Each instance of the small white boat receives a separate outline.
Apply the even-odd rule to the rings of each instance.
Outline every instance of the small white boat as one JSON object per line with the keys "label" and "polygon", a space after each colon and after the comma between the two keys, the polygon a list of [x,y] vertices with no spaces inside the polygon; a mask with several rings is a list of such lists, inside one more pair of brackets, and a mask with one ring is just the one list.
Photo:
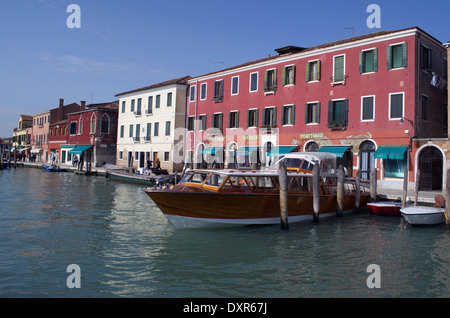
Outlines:
{"label": "small white boat", "polygon": [[445,213],[443,208],[430,207],[422,206],[411,206],[409,207],[401,208],[400,211],[402,215],[409,224],[414,225],[432,225],[439,224],[445,222],[445,217],[444,213]]}

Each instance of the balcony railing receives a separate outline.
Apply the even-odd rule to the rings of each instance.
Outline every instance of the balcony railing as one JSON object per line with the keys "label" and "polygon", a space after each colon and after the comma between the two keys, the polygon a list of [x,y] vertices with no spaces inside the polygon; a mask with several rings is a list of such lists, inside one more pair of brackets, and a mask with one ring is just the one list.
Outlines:
{"label": "balcony railing", "polygon": [[346,80],[348,76],[349,75],[341,75],[339,76],[335,76],[330,78],[331,84],[332,86],[339,85],[344,85],[346,84]]}

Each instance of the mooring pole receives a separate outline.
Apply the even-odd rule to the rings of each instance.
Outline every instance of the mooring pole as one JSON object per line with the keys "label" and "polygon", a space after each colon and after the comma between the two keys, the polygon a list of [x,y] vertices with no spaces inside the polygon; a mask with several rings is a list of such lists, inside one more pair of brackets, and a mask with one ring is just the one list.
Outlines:
{"label": "mooring pole", "polygon": [[337,188],[337,205],[336,216],[338,217],[342,217],[343,213],[344,205],[344,170],[342,165],[340,165],[338,169]]}
{"label": "mooring pole", "polygon": [[315,164],[313,170],[313,183],[312,187],[313,193],[313,222],[315,223],[319,222],[320,201],[320,169],[319,164]]}
{"label": "mooring pole", "polygon": [[358,169],[356,173],[355,182],[355,212],[359,212],[360,204],[360,191],[361,173],[361,169]]}
{"label": "mooring pole", "polygon": [[288,183],[287,170],[285,165],[283,161],[280,163],[279,174],[279,181],[280,189],[279,187],[280,195],[280,208],[281,228],[282,230],[286,230],[289,228],[288,221]]}
{"label": "mooring pole", "polygon": [[370,173],[370,194],[371,202],[376,202],[377,194],[377,169],[375,168],[373,168]]}
{"label": "mooring pole", "polygon": [[404,170],[403,186],[402,201],[402,207],[405,207],[406,205],[406,201],[408,185],[408,170],[407,166]]}
{"label": "mooring pole", "polygon": [[415,193],[414,206],[417,206],[418,202],[419,183],[420,177],[420,169],[417,169],[417,171],[415,179]]}
{"label": "mooring pole", "polygon": [[445,219],[447,227],[449,224],[450,226],[450,219],[449,221],[450,215],[450,169],[447,169],[446,184],[445,190],[446,188],[445,197]]}

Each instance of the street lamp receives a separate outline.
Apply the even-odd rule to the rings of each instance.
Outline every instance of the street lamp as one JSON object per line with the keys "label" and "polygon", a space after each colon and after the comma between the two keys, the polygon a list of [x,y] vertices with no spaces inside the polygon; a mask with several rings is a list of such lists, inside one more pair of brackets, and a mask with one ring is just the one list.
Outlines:
{"label": "street lamp", "polygon": [[412,150],[412,139],[417,137],[416,135],[416,131],[414,122],[411,120],[407,118],[401,117],[401,119],[399,123],[399,124],[403,125],[404,124],[404,120],[407,120],[412,126],[414,130],[414,134],[411,138],[410,136],[410,143],[409,148],[411,152]]}

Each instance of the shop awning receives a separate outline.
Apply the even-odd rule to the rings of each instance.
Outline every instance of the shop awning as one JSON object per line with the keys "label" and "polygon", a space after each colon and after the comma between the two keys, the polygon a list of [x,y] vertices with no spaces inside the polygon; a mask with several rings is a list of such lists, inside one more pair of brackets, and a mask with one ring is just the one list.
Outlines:
{"label": "shop awning", "polygon": [[221,149],[223,148],[221,147],[209,147],[205,148],[202,152],[202,154],[207,154],[214,155]]}
{"label": "shop awning", "polygon": [[337,157],[342,158],[343,158],[344,153],[346,152],[349,147],[350,146],[324,146],[317,150],[319,151],[316,152],[324,152],[336,154]]}
{"label": "shop awning", "polygon": [[404,146],[381,146],[374,152],[374,157],[378,159],[402,159],[404,158],[404,154],[406,151],[408,147]]}
{"label": "shop awning", "polygon": [[80,155],[86,150],[92,147],[92,145],[87,145],[85,146],[78,146],[68,152],[72,154],[76,154]]}
{"label": "shop awning", "polygon": [[253,151],[258,150],[259,150],[259,147],[242,147],[237,150],[237,155],[239,155],[243,156],[251,154]]}
{"label": "shop awning", "polygon": [[268,152],[268,156],[277,156],[289,153],[293,151],[293,150],[297,148],[297,146],[292,146],[277,146],[273,148]]}
{"label": "shop awning", "polygon": [[58,147],[63,148],[74,148],[77,146],[75,145],[61,145]]}

